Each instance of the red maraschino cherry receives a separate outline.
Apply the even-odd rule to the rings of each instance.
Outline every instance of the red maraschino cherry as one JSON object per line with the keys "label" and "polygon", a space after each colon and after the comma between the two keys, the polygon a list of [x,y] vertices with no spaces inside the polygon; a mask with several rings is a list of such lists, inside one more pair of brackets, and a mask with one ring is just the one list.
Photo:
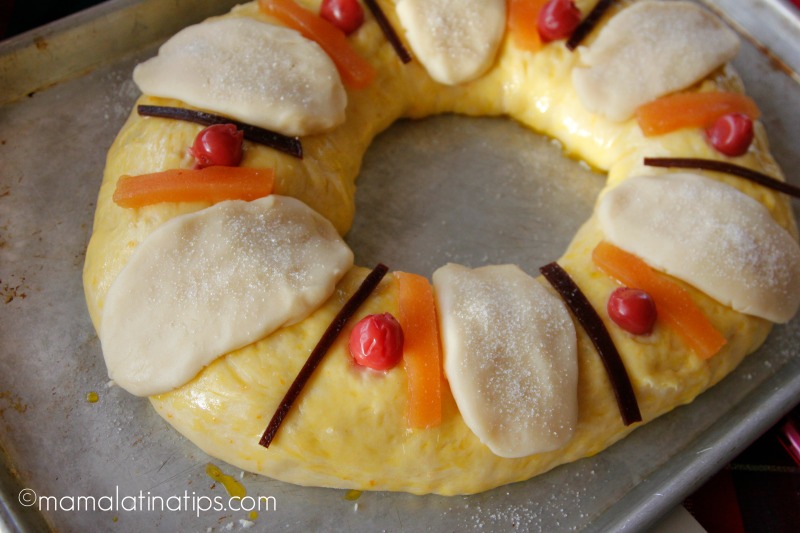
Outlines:
{"label": "red maraschino cherry", "polygon": [[238,166],[242,158],[243,132],[233,124],[215,124],[204,129],[199,133],[189,151],[196,161],[195,168],[199,169],[211,166]]}
{"label": "red maraschino cherry", "polygon": [[388,313],[368,315],[358,322],[353,329],[350,336],[349,345],[350,352],[356,364],[376,370],[388,370],[395,366],[401,359],[403,352],[404,337],[402,327],[395,317]]}
{"label": "red maraschino cherry", "polygon": [[636,335],[648,335],[652,333],[657,316],[656,306],[652,298],[647,292],[637,289],[621,287],[613,291],[608,300],[607,308],[610,318],[622,329]]}
{"label": "red maraschino cherry", "polygon": [[537,27],[541,38],[543,42],[548,42],[567,38],[570,36],[581,21],[581,13],[572,0],[549,0],[541,9],[537,23]]}
{"label": "red maraschino cherry", "polygon": [[719,118],[715,122],[706,132],[709,142],[716,150],[725,155],[733,157],[739,156],[746,153],[753,139],[754,134],[753,129],[752,119],[748,116],[742,113],[729,113]]}
{"label": "red maraschino cherry", "polygon": [[348,35],[356,30],[363,24],[364,18],[364,14],[363,9],[357,0],[323,0],[320,9],[320,16],[341,30]]}

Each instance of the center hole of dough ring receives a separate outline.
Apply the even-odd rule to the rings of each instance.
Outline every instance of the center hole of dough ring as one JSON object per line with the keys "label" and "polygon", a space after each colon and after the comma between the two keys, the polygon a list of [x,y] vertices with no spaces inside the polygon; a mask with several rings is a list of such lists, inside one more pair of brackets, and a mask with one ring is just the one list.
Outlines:
{"label": "center hole of dough ring", "polygon": [[582,223],[588,219],[605,177],[564,156],[562,148],[548,137],[539,135],[510,119],[494,118],[473,118],[456,115],[441,115],[416,121],[402,119],[375,139],[366,153],[357,183],[355,220],[345,239],[353,250],[358,264],[369,265],[384,262],[393,269],[418,273],[429,277],[436,268],[451,262],[476,267],[488,264],[513,263],[535,276],[537,267],[560,256]]}

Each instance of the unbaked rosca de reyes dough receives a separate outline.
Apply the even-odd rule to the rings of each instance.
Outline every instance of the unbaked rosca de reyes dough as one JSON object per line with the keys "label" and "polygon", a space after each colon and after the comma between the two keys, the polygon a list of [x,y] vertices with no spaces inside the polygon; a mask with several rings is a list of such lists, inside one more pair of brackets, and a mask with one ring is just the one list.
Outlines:
{"label": "unbaked rosca de reyes dough", "polygon": [[[756,114],[733,109],[722,118],[751,123],[754,136],[737,155],[725,155],[700,123],[686,123],[667,131],[646,134],[641,109],[674,97],[743,99],[744,88],[729,62],[738,54],[739,37],[711,13],[691,2],[615,1],[573,51],[564,37],[524,46],[516,11],[525,1],[378,0],[390,30],[387,34],[369,8],[360,27],[348,34],[319,30],[320,1],[260,0],[180,31],[132,73],[142,95],[109,151],[84,270],[85,294],[112,380],[133,394],[147,397],[163,419],[210,455],[244,470],[302,485],[451,495],[473,493],[533,477],[556,466],[600,452],[641,425],[692,399],[719,381],[764,342],[773,324],[792,321],[800,304],[800,246],[788,196],[725,171],[659,168],[645,163],[645,158],[688,158],[739,165],[783,182]],[[361,317],[389,314],[403,322],[407,303],[402,273],[386,274],[347,323],[293,403],[268,448],[258,443],[292,383],[340,310],[369,274],[342,239],[355,216],[354,193],[361,160],[372,139],[398,119],[446,113],[508,117],[560,141],[566,152],[609,176],[593,212],[561,256],[551,258],[582,295],[618,354],[618,371],[606,372],[607,348],[596,348],[584,315],[536,265],[509,265],[500,257],[484,265],[450,265],[418,274],[432,281],[429,307],[440,350],[426,394],[438,411],[429,427],[409,427],[409,406],[418,400],[411,350],[422,330],[405,327],[403,361],[384,371],[356,365],[345,340]],[[208,124],[195,122],[198,112],[235,125],[244,135],[241,162],[198,170],[195,140]],[[243,175],[261,175],[268,190],[256,198],[180,196],[201,180],[223,179],[212,188],[224,189]],[[652,304],[646,332],[633,332],[611,303],[624,285]],[[175,195],[137,204],[123,201],[126,182],[143,177],[177,186]],[[259,127],[302,146],[302,154],[251,137]],[[311,33],[299,33],[291,20],[297,10],[314,21]],[[341,47],[361,61],[361,75],[347,70]],[[675,302],[698,317],[688,325],[676,319]],[[621,260],[621,271],[602,263],[602,249]],[[583,20],[598,2],[576,1]],[[623,400],[641,416],[623,419]],[[138,106],[170,111],[166,116],[140,111]],[[405,63],[395,49],[399,43],[412,57]]]}

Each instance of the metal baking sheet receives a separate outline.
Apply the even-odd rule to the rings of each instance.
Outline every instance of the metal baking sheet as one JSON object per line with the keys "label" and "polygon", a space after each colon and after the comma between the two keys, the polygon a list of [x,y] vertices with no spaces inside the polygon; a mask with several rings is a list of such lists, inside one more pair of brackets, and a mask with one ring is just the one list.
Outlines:
{"label": "metal baking sheet", "polygon": [[[146,401],[107,386],[107,374],[83,298],[81,272],[106,151],[139,93],[129,77],[135,63],[154,54],[157,44],[180,27],[226,9],[233,3],[196,0],[116,0],[0,45],[0,425],[0,531],[85,530],[142,531],[317,530],[390,531],[463,530],[598,531],[646,529],[789,410],[800,398],[800,319],[776,328],[765,345],[725,380],[692,403],[657,419],[599,455],[561,467],[534,479],[465,498],[365,492],[353,502],[343,490],[298,487],[245,473],[203,454],[160,419]],[[580,223],[587,217],[604,178],[561,156],[560,146],[505,119],[445,116],[419,121],[401,121],[379,137],[367,153],[357,195],[358,216],[348,239],[360,264],[388,263],[391,267],[426,274],[449,260],[473,266],[512,261],[530,272],[560,255]],[[762,110],[774,153],[792,182],[799,184],[800,88],[787,70],[799,57],[797,21],[761,25],[756,15],[769,8],[769,20],[792,15],[781,1],[748,3],[754,11],[737,4],[737,26],[756,38],[746,42],[735,64]],[[255,504],[260,496],[263,507],[256,518],[245,510],[202,510],[204,498],[227,498],[223,485],[210,479],[204,470],[210,462],[243,485]],[[784,44],[769,46],[792,57],[765,55],[761,35]],[[168,502],[164,510],[153,510],[158,498]],[[88,505],[94,497],[96,511],[75,510]],[[97,403],[86,401],[90,392],[98,393]],[[34,491],[39,502],[25,507]]]}

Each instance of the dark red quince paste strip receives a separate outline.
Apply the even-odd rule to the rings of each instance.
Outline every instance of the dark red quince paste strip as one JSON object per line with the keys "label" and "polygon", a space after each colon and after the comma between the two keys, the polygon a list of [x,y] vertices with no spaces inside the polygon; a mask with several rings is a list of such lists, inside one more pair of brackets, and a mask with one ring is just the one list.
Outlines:
{"label": "dark red quince paste strip", "polygon": [[375,289],[388,271],[388,267],[379,263],[364,280],[357,290],[344,305],[328,327],[303,366],[280,403],[259,442],[261,446],[268,448],[275,436],[281,424],[314,371],[341,332],[347,322]]}
{"label": "dark red quince paste strip", "polygon": [[364,2],[376,20],[380,28],[402,62],[406,64],[412,61],[412,57],[406,48],[388,19],[376,0],[364,0]]}
{"label": "dark red quince paste strip", "polygon": [[698,158],[644,158],[644,165],[649,166],[667,168],[676,168],[706,170],[730,174],[743,178],[773,190],[787,194],[796,198],[800,198],[800,187],[789,184],[754,170],[741,166],[723,161]]}
{"label": "dark red quince paste strip", "polygon": [[138,115],[145,116],[182,120],[208,126],[218,124],[233,124],[244,133],[244,138],[248,140],[274,149],[294,157],[302,159],[303,155],[301,141],[296,137],[291,137],[269,130],[214,114],[176,107],[147,105],[137,105]]}
{"label": "dark red quince paste strip", "polygon": [[629,425],[642,420],[638,404],[628,375],[618,351],[603,322],[587,298],[570,276],[561,266],[554,262],[539,268],[545,278],[561,296],[588,335],[600,356],[610,380],[620,411],[624,424]]}
{"label": "dark red quince paste strip", "polygon": [[577,47],[593,30],[601,18],[612,4],[614,0],[600,0],[584,19],[580,23],[566,42],[567,50],[574,51]]}

